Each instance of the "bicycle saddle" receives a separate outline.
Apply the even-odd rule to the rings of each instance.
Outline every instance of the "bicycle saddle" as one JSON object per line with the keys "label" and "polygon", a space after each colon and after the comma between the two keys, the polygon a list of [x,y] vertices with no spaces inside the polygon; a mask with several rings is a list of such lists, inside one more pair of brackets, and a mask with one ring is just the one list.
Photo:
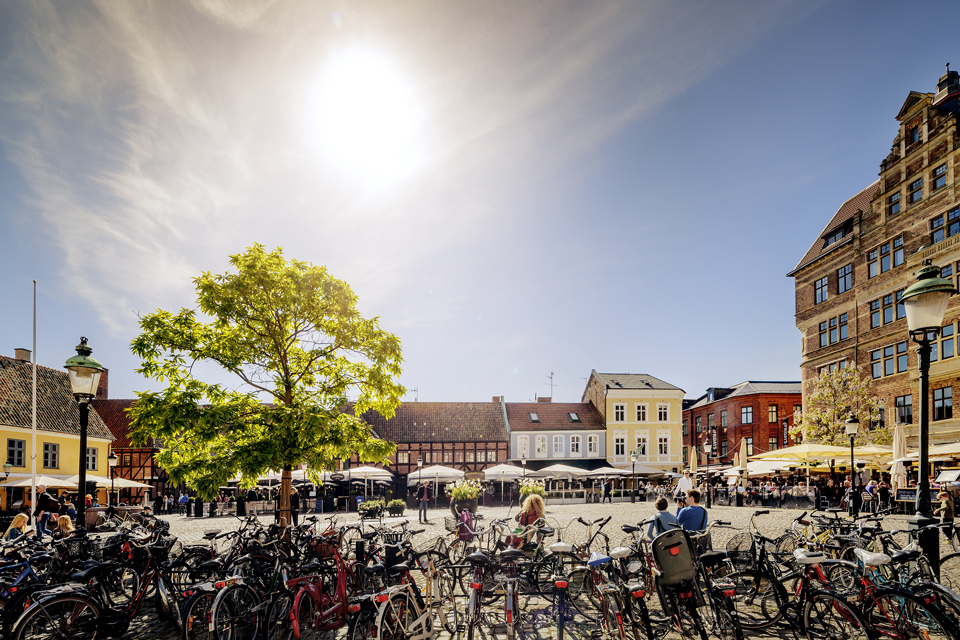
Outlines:
{"label": "bicycle saddle", "polygon": [[633,554],[633,552],[630,548],[620,547],[616,547],[609,553],[610,557],[614,559],[618,559],[626,557]]}
{"label": "bicycle saddle", "polygon": [[399,563],[394,565],[390,566],[388,570],[391,575],[397,575],[405,573],[409,570],[409,566],[405,563]]}
{"label": "bicycle saddle", "polygon": [[71,581],[86,583],[103,571],[118,564],[114,562],[104,562],[95,564],[81,571],[71,575]]}
{"label": "bicycle saddle", "polygon": [[213,560],[209,560],[199,564],[196,568],[197,571],[201,571],[207,573],[213,573],[218,572],[222,569],[223,564],[222,560],[215,559]]}
{"label": "bicycle saddle", "polygon": [[549,545],[548,548],[552,553],[569,553],[573,551],[573,547],[570,543],[562,542],[556,542]]}
{"label": "bicycle saddle", "polygon": [[487,556],[483,553],[479,551],[477,551],[467,556],[467,560],[472,564],[488,564],[489,560]]}
{"label": "bicycle saddle", "polygon": [[521,550],[513,548],[508,548],[501,551],[499,555],[503,559],[508,561],[512,561],[520,559],[525,557],[523,552]]}
{"label": "bicycle saddle", "polygon": [[208,540],[215,539],[221,532],[221,530],[209,530],[204,532],[204,538]]}
{"label": "bicycle saddle", "polygon": [[920,557],[921,553],[919,550],[902,550],[894,552],[891,558],[891,562],[895,564],[910,562],[915,560]]}
{"label": "bicycle saddle", "polygon": [[699,556],[699,560],[704,567],[710,567],[718,565],[727,559],[727,552],[720,550],[715,550],[713,551],[708,551],[703,553]]}
{"label": "bicycle saddle", "polygon": [[596,567],[600,565],[610,561],[612,557],[596,552],[592,552],[590,557],[587,563],[590,567]]}
{"label": "bicycle saddle", "polygon": [[548,537],[553,535],[555,531],[554,529],[548,526],[544,526],[537,529],[538,533],[542,534],[544,536]]}
{"label": "bicycle saddle", "polygon": [[866,566],[872,567],[879,566],[890,562],[892,558],[888,555],[883,553],[873,553],[857,547],[854,551],[857,558]]}
{"label": "bicycle saddle", "polygon": [[818,564],[823,562],[828,559],[824,553],[816,551],[810,551],[800,548],[802,549],[796,549],[793,554],[799,564],[804,565]]}
{"label": "bicycle saddle", "polygon": [[364,574],[372,574],[383,573],[385,570],[385,566],[382,564],[377,564],[373,565],[364,567]]}
{"label": "bicycle saddle", "polygon": [[621,525],[621,530],[625,533],[631,533],[635,532],[639,530],[639,527],[631,526],[633,525],[631,525],[625,524]]}

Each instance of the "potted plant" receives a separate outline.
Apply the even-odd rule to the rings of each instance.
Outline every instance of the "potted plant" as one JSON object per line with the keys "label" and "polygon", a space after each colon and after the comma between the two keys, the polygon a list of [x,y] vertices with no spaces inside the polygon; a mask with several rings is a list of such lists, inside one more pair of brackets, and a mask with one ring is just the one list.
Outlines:
{"label": "potted plant", "polygon": [[519,481],[520,487],[520,493],[521,499],[523,499],[530,495],[538,495],[545,498],[547,493],[543,481],[541,480],[523,478]]}
{"label": "potted plant", "polygon": [[383,500],[368,500],[361,503],[358,508],[361,518],[379,518],[382,514],[383,510],[385,506]]}
{"label": "potted plant", "polygon": [[466,509],[473,513],[477,513],[478,503],[478,499],[483,489],[481,482],[477,480],[472,480],[464,478],[460,478],[459,480],[447,486],[446,491],[450,498],[450,506],[452,514],[455,518],[459,518],[461,510]]}
{"label": "potted plant", "polygon": [[388,512],[390,516],[402,516],[406,507],[406,503],[401,499],[393,499],[388,502],[387,505]]}

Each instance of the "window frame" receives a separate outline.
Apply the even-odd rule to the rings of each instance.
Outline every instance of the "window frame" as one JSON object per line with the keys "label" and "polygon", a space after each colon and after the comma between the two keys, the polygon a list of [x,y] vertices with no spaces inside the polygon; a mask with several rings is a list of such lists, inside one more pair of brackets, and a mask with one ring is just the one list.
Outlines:
{"label": "window frame", "polygon": [[829,294],[828,290],[829,286],[829,276],[823,276],[822,278],[818,279],[814,282],[815,295],[814,302],[815,306],[821,304],[829,299]]}
{"label": "window frame", "polygon": [[26,440],[22,440],[14,438],[7,438],[7,456],[6,461],[11,463],[14,468],[25,468],[26,454],[25,456],[26,446]]}
{"label": "window frame", "polygon": [[851,262],[837,270],[838,294],[839,295],[853,288],[853,266]]}
{"label": "window frame", "polygon": [[43,448],[42,461],[44,469],[59,469],[59,443],[55,443],[43,442]]}
{"label": "window frame", "polygon": [[613,406],[614,419],[613,421],[618,423],[625,422],[626,403],[614,403]]}
{"label": "window frame", "polygon": [[575,456],[579,457],[582,456],[582,450],[581,446],[582,438],[580,435],[570,435],[570,450],[571,456]]}
{"label": "window frame", "polygon": [[658,418],[658,422],[670,422],[669,413],[669,403],[657,403]]}
{"label": "window frame", "polygon": [[589,456],[599,456],[600,453],[599,448],[599,436],[595,434],[592,434],[587,437],[588,448],[587,452]]}
{"label": "window frame", "polygon": [[[952,386],[948,386],[937,388],[932,390],[933,396],[933,404],[931,414],[931,421],[936,421],[952,419]],[[938,399],[938,391],[940,396]]]}
{"label": "window frame", "polygon": [[636,422],[648,422],[648,403],[637,403],[635,407],[636,411]]}
{"label": "window frame", "polygon": [[[98,471],[99,453],[99,449],[96,447],[87,447],[85,459],[86,471]],[[91,463],[91,458],[92,460],[92,466]]]}
{"label": "window frame", "polygon": [[537,458],[544,457],[548,457],[549,448],[548,447],[548,440],[547,435],[541,434],[535,437],[535,454]]}
{"label": "window frame", "polygon": [[901,202],[900,204],[901,194],[899,190],[888,196],[887,201],[888,216],[898,215],[901,211]]}
{"label": "window frame", "polygon": [[741,424],[753,424],[753,405],[746,405],[741,407]]}
{"label": "window frame", "polygon": [[909,183],[908,188],[908,204],[913,204],[922,200],[923,198],[923,178],[922,176]]}
{"label": "window frame", "polygon": [[768,423],[774,424],[779,422],[778,417],[778,405],[774,404],[768,404]]}
{"label": "window frame", "polygon": [[913,412],[912,393],[902,396],[895,396],[895,408],[897,412],[897,422],[904,424],[913,424]]}
{"label": "window frame", "polygon": [[553,457],[558,457],[556,456],[564,457],[565,451],[565,439],[563,435],[559,434],[555,434],[553,437],[553,448],[552,446]]}
{"label": "window frame", "polygon": [[946,161],[940,165],[934,168],[931,173],[931,192],[934,192],[945,187],[947,178]]}

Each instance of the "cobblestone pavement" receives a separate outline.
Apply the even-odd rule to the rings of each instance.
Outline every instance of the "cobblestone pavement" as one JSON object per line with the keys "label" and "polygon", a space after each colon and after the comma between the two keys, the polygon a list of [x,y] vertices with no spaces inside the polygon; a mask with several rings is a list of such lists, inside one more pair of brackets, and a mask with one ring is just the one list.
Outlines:
{"label": "cobblestone pavement", "polygon": [[[622,502],[611,504],[584,504],[548,505],[547,518],[552,526],[565,526],[580,516],[588,521],[612,516],[612,520],[603,530],[609,534],[612,543],[616,544],[622,537],[621,524],[635,524],[656,514],[652,502],[629,503]],[[174,515],[161,517],[171,522],[171,532],[186,544],[202,542],[205,531],[235,529],[241,521],[234,517],[194,518]],[[525,613],[524,636],[530,638],[551,638],[555,628],[550,604],[541,598],[531,596],[521,605]],[[153,609],[152,601],[146,601],[139,617],[122,638],[131,640],[150,639],[174,640],[180,636],[171,626],[158,620]],[[709,510],[710,519],[729,521],[732,527],[713,530],[714,548],[721,548],[732,535],[749,529],[751,514],[757,509],[748,507],[715,507]],[[429,509],[429,523],[424,525],[417,524],[415,511],[408,510],[405,517],[385,517],[382,523],[388,526],[407,519],[413,528],[426,529],[414,539],[424,545],[446,532],[443,526],[443,518],[451,515],[446,508]],[[771,509],[769,514],[758,517],[756,522],[761,532],[771,537],[781,534],[801,512],[796,510]],[[486,520],[515,516],[517,509],[504,507],[489,507],[479,509]],[[576,523],[566,528],[564,541],[583,541],[586,536],[586,528]],[[905,529],[907,516],[888,516],[883,523],[886,529]],[[355,524],[360,522],[355,513],[325,514],[323,516],[336,515],[339,524]],[[574,624],[573,637],[589,637],[589,630],[585,624]],[[272,517],[260,516],[261,522],[272,523]],[[495,627],[489,637],[499,637],[499,632]],[[447,633],[439,633],[438,638],[449,638]]]}

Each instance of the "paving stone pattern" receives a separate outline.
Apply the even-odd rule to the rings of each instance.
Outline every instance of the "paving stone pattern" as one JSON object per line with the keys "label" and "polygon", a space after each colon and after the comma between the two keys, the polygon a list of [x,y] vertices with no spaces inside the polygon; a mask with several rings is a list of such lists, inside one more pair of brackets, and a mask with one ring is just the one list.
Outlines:
{"label": "paving stone pattern", "polygon": [[[625,523],[634,525],[655,515],[655,509],[652,502],[635,503],[547,505],[547,521],[553,526],[565,526],[579,516],[588,521],[613,516],[603,531],[609,534],[612,544],[616,544],[622,537],[620,526]],[[236,529],[240,522],[236,517],[196,518],[174,515],[161,517],[171,522],[171,532],[186,544],[202,542],[205,531]],[[126,640],[175,640],[181,636],[171,626],[158,620],[153,608],[152,598],[144,603],[138,618],[122,638]],[[538,639],[552,638],[555,627],[550,603],[532,596],[520,604],[525,614],[523,629],[524,637]],[[721,548],[732,535],[749,529],[751,516],[756,509],[748,507],[718,507],[709,510],[709,519],[731,521],[731,528],[714,529],[713,536],[714,548]],[[418,535],[415,542],[426,544],[438,536],[447,534],[443,526],[443,518],[451,515],[448,509],[435,508],[428,511],[429,523],[424,525],[417,524],[417,511],[407,510],[405,517],[385,517],[382,522],[388,526],[407,519],[414,529],[425,528],[424,533]],[[760,516],[755,520],[762,534],[774,538],[784,532],[801,512],[796,510],[772,509],[768,515]],[[517,508],[491,507],[481,509],[480,513],[487,519],[511,517],[517,514]],[[564,541],[585,541],[587,530],[578,523],[566,529]],[[888,516],[883,523],[886,529],[907,529],[907,516]],[[569,629],[569,638],[590,637],[588,625],[574,621],[574,629]],[[340,524],[355,524],[360,521],[355,513],[341,513],[336,515]],[[501,637],[500,630],[493,628],[484,638]],[[265,524],[273,521],[272,515],[259,517]],[[449,634],[440,631],[437,638],[449,638]]]}

